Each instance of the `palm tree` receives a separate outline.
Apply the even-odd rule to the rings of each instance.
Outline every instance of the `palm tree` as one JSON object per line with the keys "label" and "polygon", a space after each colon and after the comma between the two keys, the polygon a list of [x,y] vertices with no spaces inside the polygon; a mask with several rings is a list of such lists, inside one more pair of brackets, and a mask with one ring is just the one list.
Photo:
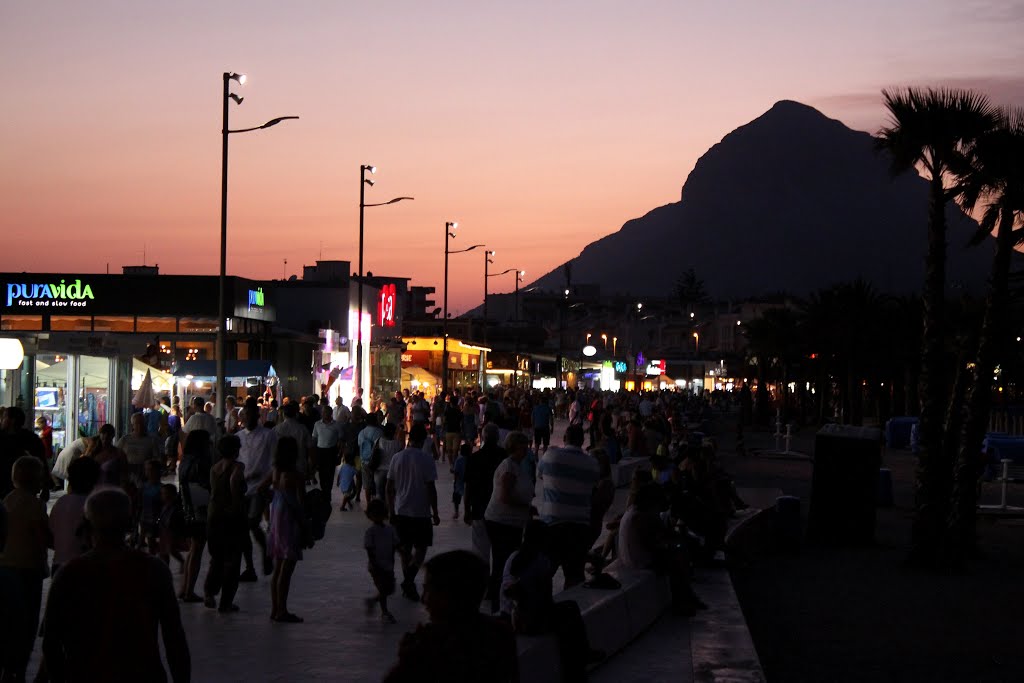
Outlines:
{"label": "palm tree", "polygon": [[912,531],[911,561],[920,564],[933,564],[938,560],[952,488],[952,467],[943,454],[943,419],[948,397],[948,382],[943,365],[946,246],[946,208],[953,195],[951,187],[952,175],[963,166],[966,152],[981,135],[991,128],[996,117],[993,108],[985,96],[967,90],[906,88],[881,92],[890,117],[890,123],[879,132],[877,147],[889,153],[894,171],[899,173],[918,168],[930,183],[927,246],[923,297],[923,332],[921,373],[919,377],[920,417],[920,449],[917,466],[915,500],[916,513]]}
{"label": "palm tree", "polygon": [[981,220],[971,243],[979,244],[996,232],[996,249],[991,269],[988,293],[967,400],[967,416],[959,443],[954,476],[954,503],[950,518],[950,560],[960,566],[974,545],[976,486],[981,450],[992,402],[992,377],[996,366],[1005,354],[1008,338],[1009,277],[1014,246],[1024,243],[1024,229],[1020,226],[1024,211],[1024,110],[1003,111],[999,124],[979,139],[973,150],[970,167],[962,179],[960,201],[967,212],[981,209]]}

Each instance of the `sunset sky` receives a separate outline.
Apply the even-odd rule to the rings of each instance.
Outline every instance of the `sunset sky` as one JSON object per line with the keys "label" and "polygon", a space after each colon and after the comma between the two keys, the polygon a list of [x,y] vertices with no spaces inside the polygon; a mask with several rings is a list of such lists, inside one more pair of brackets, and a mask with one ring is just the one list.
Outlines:
{"label": "sunset sky", "polygon": [[[523,267],[528,282],[579,253],[585,245],[658,206],[679,200],[682,183],[700,155],[729,132],[786,98],[803,101],[857,129],[876,131],[884,119],[878,91],[885,86],[943,84],[978,88],[1002,104],[1024,105],[1024,3],[953,0],[864,0],[850,3],[736,0],[487,2],[221,1],[137,2],[8,0],[0,10],[0,88],[4,101],[0,141],[0,271],[97,272],[146,261],[167,273],[216,273],[219,233],[221,73],[245,72],[244,105],[231,107],[232,128],[258,125],[278,115],[302,116],[272,129],[231,137],[228,272],[255,278],[279,278],[321,258],[357,260],[359,164],[375,164],[379,168],[367,202],[411,194],[416,201],[367,210],[366,270],[413,278],[413,284],[436,286],[440,305],[445,220],[461,223],[453,249],[479,242],[498,251],[492,272]],[[452,256],[450,306],[454,315],[478,304],[483,296],[483,254]],[[510,275],[491,281],[491,292],[511,291]]]}

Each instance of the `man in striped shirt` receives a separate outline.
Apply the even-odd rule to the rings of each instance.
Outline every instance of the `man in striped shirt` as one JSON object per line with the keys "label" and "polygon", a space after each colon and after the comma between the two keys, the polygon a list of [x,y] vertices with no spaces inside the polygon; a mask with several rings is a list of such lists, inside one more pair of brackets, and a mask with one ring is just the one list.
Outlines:
{"label": "man in striped shirt", "polygon": [[552,560],[555,569],[562,566],[564,577],[564,589],[583,582],[585,561],[590,541],[590,527],[591,499],[594,487],[601,475],[597,460],[582,450],[585,434],[581,425],[570,425],[566,431],[564,448],[550,447],[544,454],[538,466],[538,473],[544,488],[540,511],[541,520],[548,524]]}

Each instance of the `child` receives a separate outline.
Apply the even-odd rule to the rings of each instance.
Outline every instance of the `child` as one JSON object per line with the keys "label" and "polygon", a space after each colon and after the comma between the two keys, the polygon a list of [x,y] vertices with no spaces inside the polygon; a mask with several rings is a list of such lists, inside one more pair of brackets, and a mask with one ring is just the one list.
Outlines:
{"label": "child", "polygon": [[184,561],[181,551],[185,544],[185,525],[183,512],[176,487],[170,484],[163,484],[159,490],[159,496],[161,507],[156,526],[158,531],[159,555],[165,564],[169,564],[170,556],[179,562],[179,573],[183,571]]}
{"label": "child", "polygon": [[151,554],[157,554],[159,532],[158,521],[162,507],[161,498],[161,468],[158,460],[147,460],[144,465],[145,481],[141,488],[140,526],[140,545],[146,544]]}
{"label": "child", "polygon": [[455,460],[450,470],[453,475],[453,487],[452,500],[454,507],[453,519],[459,519],[459,507],[465,492],[465,470],[467,458],[472,454],[472,446],[467,443],[461,445],[458,457]]}
{"label": "child", "polygon": [[338,478],[338,486],[343,496],[342,503],[339,510],[343,512],[353,507],[353,503],[358,493],[358,489],[355,483],[355,479],[357,471],[355,465],[355,452],[346,448],[342,466],[339,471]]}
{"label": "child", "polygon": [[379,594],[366,600],[367,614],[372,613],[374,605],[379,603],[381,608],[381,619],[384,623],[393,624],[397,622],[387,607],[387,597],[395,592],[394,556],[399,544],[399,538],[394,528],[387,521],[387,504],[379,497],[368,502],[366,514],[373,524],[366,532],[364,539],[364,546],[367,551],[369,563],[368,569]]}

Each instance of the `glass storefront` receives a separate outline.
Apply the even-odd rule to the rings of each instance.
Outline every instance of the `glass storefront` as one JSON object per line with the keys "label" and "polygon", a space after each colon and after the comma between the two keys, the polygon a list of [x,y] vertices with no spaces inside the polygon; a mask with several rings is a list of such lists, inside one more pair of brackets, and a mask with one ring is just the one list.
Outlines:
{"label": "glass storefront", "polygon": [[19,373],[34,386],[32,409],[35,418],[44,417],[53,431],[53,450],[57,452],[79,436],[95,436],[103,424],[111,422],[123,433],[124,427],[111,412],[113,400],[111,385],[115,362],[113,358],[101,356],[52,353],[40,353],[34,356],[27,356]]}

